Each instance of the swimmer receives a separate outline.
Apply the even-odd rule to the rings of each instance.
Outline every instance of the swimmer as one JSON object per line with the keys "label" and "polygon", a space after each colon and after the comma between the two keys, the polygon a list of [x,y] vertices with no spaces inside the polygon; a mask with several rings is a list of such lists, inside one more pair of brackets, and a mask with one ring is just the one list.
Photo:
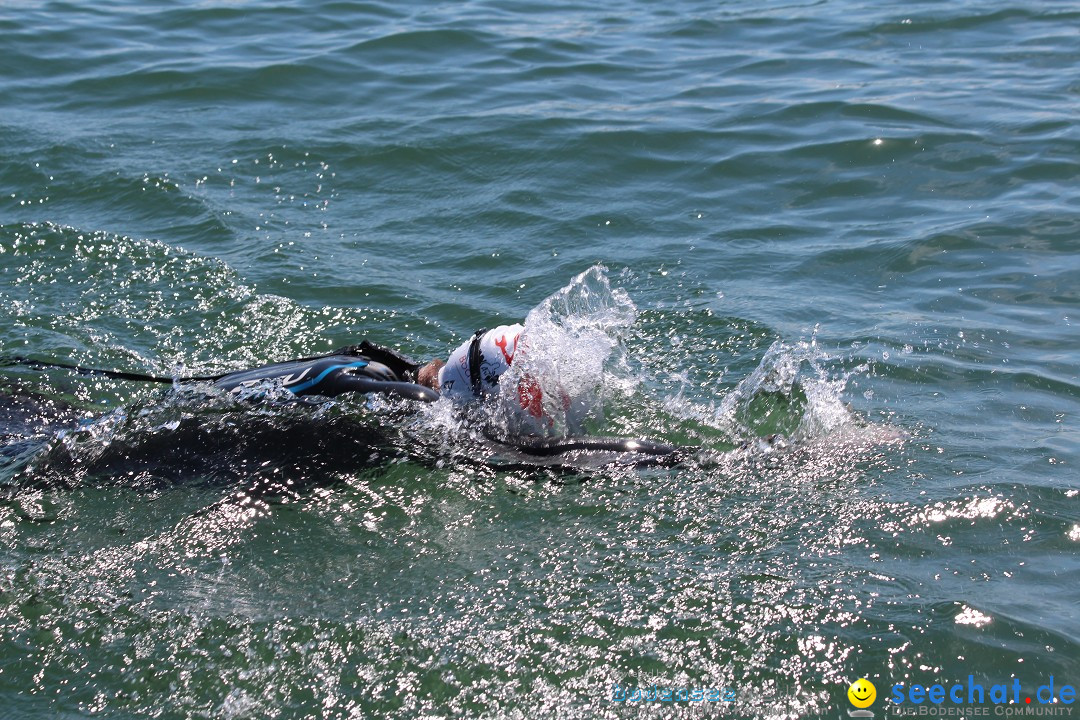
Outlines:
{"label": "swimmer", "polygon": [[[266,383],[274,384],[298,397],[333,397],[349,393],[374,393],[431,403],[442,397],[464,403],[494,395],[498,390],[500,377],[511,367],[520,350],[524,350],[523,325],[514,324],[478,331],[450,354],[446,362],[436,358],[423,365],[395,351],[366,340],[357,345],[340,348],[325,355],[298,359],[220,375],[177,378],[84,367],[18,357],[6,359],[6,364],[17,364],[42,369],[54,368],[123,380],[174,384],[178,382],[208,382],[220,390],[258,400]],[[496,436],[485,430],[484,437],[525,457],[540,458],[535,464],[551,465],[550,458],[599,453],[634,458],[628,463],[636,466],[677,464],[682,459],[681,448],[649,439],[583,436],[549,437],[526,435]],[[519,380],[516,395],[524,414],[547,424],[539,385],[524,375]]]}
{"label": "swimmer", "polygon": [[436,359],[422,365],[393,350],[366,340],[357,345],[340,348],[324,355],[302,358],[219,375],[181,378],[166,377],[101,369],[16,357],[6,359],[3,364],[20,364],[40,369],[53,368],[73,370],[79,373],[119,379],[167,383],[199,381],[210,382],[217,388],[231,392],[254,389],[267,382],[276,382],[294,395],[334,397],[346,393],[380,393],[431,402],[445,396],[458,400],[483,397],[496,392],[500,376],[509,369],[516,355],[523,327],[520,323],[479,331],[450,354],[446,362]]}
{"label": "swimmer", "polygon": [[[519,323],[478,331],[451,353],[446,361],[434,359],[422,366],[396,351],[365,340],[358,345],[339,349],[327,355],[274,364],[230,374],[214,379],[215,386],[230,391],[238,391],[269,380],[276,380],[295,394],[333,396],[347,392],[379,392],[425,401],[446,397],[458,402],[480,399],[497,392],[500,378],[511,366],[516,356],[524,327]],[[535,383],[523,381],[519,390],[522,407],[536,417],[541,415],[541,395]]]}

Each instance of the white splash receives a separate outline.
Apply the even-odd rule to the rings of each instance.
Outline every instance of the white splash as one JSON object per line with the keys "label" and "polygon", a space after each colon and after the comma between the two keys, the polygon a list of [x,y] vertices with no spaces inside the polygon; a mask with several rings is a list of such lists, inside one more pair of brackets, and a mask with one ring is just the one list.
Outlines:
{"label": "white splash", "polygon": [[608,383],[606,369],[615,360],[621,359],[620,339],[622,332],[636,321],[637,309],[624,290],[611,287],[604,266],[594,266],[572,279],[568,285],[551,295],[530,311],[525,321],[514,363],[501,379],[496,412],[508,431],[514,434],[531,434],[558,436],[579,432],[584,420],[602,416],[604,388],[618,387],[617,383]]}
{"label": "white splash", "polygon": [[854,421],[856,417],[843,399],[843,392],[851,375],[867,369],[861,367],[837,377],[831,377],[823,365],[830,357],[812,340],[789,344],[777,339],[769,348],[756,369],[725,396],[715,414],[715,421],[719,426],[739,434],[744,428],[740,418],[755,397],[764,394],[775,394],[792,399],[797,387],[805,396],[805,404],[797,428],[792,434],[793,439],[804,440],[823,437]]}

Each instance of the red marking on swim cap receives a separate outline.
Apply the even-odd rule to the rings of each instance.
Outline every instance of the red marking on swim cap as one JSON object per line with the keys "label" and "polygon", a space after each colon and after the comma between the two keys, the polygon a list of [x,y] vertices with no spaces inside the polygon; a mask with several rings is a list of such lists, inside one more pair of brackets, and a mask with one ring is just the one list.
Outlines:
{"label": "red marking on swim cap", "polygon": [[513,359],[516,354],[518,335],[514,335],[513,346],[513,352],[507,354],[507,340],[505,334],[495,341],[495,345],[499,348],[508,365],[512,364]]}
{"label": "red marking on swim cap", "polygon": [[528,411],[530,415],[536,418],[541,418],[543,414],[542,402],[543,398],[542,392],[538,382],[530,376],[525,375],[519,382],[518,387],[518,392],[519,402],[522,408]]}

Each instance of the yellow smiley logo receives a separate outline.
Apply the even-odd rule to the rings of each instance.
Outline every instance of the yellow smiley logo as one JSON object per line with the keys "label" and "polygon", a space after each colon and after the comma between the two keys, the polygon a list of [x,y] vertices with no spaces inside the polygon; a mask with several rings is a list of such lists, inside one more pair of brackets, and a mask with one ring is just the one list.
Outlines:
{"label": "yellow smiley logo", "polygon": [[866,708],[873,704],[876,698],[876,688],[872,683],[864,678],[858,680],[849,687],[848,692],[848,697],[851,704],[857,708]]}

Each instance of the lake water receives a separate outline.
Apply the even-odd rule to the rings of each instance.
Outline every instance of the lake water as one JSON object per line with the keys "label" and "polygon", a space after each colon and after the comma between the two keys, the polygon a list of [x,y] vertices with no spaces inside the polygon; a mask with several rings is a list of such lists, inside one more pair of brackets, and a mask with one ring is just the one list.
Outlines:
{"label": "lake water", "polygon": [[[849,684],[864,676],[877,686],[876,717],[895,714],[892,686],[1020,683],[1020,705],[1046,683],[1080,685],[1080,355],[1080,9],[1074,2],[827,2],[401,3],[343,0],[129,3],[108,1],[0,5],[0,354],[162,375],[212,374],[320,352],[368,338],[420,358],[445,356],[477,328],[518,321],[582,273],[603,318],[601,343],[580,356],[607,361],[584,430],[693,446],[680,467],[555,469],[505,461],[444,405],[406,410],[378,398],[346,398],[311,408],[238,402],[197,387],[169,388],[15,365],[1,368],[0,717],[635,717],[674,704],[693,716],[847,717]],[[664,703],[631,693],[655,687],[704,697]]]}

